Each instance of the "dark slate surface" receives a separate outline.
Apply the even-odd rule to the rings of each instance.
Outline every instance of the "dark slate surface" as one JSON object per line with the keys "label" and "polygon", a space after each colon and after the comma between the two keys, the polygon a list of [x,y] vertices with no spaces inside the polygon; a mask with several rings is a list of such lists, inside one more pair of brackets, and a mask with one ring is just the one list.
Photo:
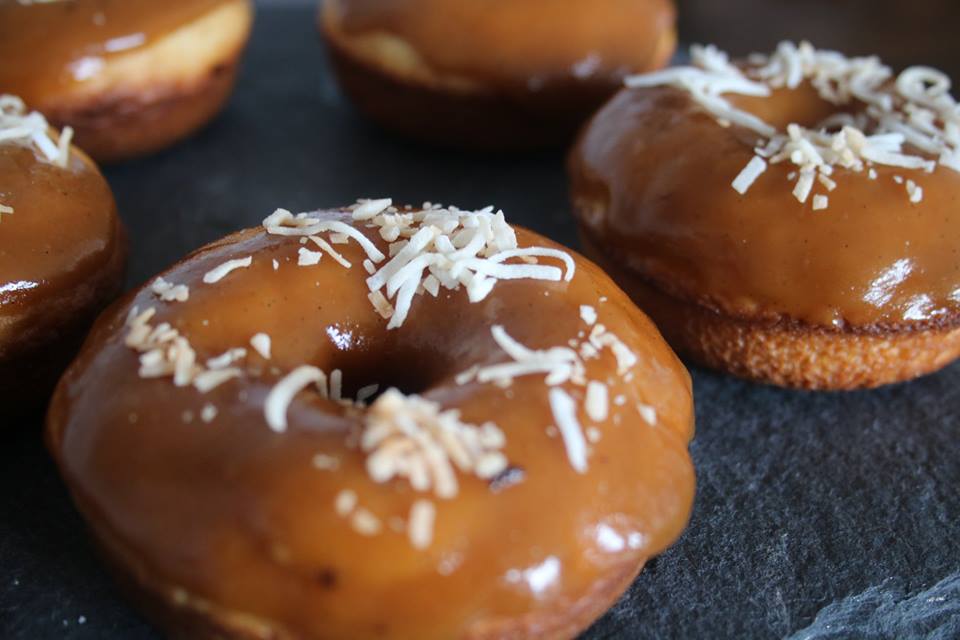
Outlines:
{"label": "dark slate surface", "polygon": [[[698,470],[699,490],[692,522],[679,542],[644,571],[625,597],[585,635],[589,638],[923,638],[960,639],[960,366],[906,385],[854,394],[812,394],[765,388],[694,368],[699,433],[692,449]],[[277,206],[300,210],[347,203],[360,196],[390,195],[400,202],[430,200],[477,208],[495,202],[517,221],[573,245],[561,154],[508,158],[450,155],[396,141],[364,123],[338,98],[316,38],[311,13],[296,9],[261,10],[245,72],[234,100],[221,119],[195,139],[160,156],[107,170],[132,236],[131,284],[139,283],[190,250],[240,227],[254,225]],[[158,638],[107,578],[40,442],[39,423],[0,435],[0,638]]]}

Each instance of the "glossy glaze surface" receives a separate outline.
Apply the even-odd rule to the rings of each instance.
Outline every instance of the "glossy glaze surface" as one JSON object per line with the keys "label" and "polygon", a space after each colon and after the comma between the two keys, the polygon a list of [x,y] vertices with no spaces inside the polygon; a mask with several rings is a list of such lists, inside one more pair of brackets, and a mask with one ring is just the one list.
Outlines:
{"label": "glossy glaze surface", "polygon": [[104,264],[113,258],[121,241],[113,196],[105,180],[90,160],[75,150],[71,151],[69,167],[61,168],[39,159],[31,149],[8,144],[0,146],[0,203],[14,208],[14,214],[0,214],[0,320],[21,314],[48,298],[63,295],[95,275]]}
{"label": "glossy glaze surface", "polygon": [[[604,579],[627,580],[645,559],[666,547],[686,524],[693,496],[693,474],[687,451],[693,419],[689,377],[653,326],[597,268],[581,259],[573,282],[501,281],[483,303],[469,304],[463,291],[418,297],[403,327],[389,333],[367,299],[361,249],[354,243],[337,247],[354,266],[348,270],[327,258],[315,267],[297,267],[298,242],[250,230],[195,254],[163,276],[169,281],[191,286],[188,303],[161,303],[144,290],[100,320],[80,357],[62,381],[49,420],[51,446],[82,509],[95,524],[113,555],[134,559],[144,584],[167,597],[176,588],[274,629],[301,637],[449,638],[524,616],[564,617],[591,597],[590,590]],[[348,432],[359,427],[359,418],[312,393],[300,394],[289,410],[290,430],[272,433],[263,419],[263,399],[279,376],[304,363],[343,371],[346,394],[374,382],[422,394],[448,408],[459,408],[465,422],[495,421],[507,435],[506,456],[523,474],[522,482],[494,490],[484,481],[460,475],[460,496],[438,501],[435,539],[425,552],[412,548],[404,533],[387,529],[376,537],[363,537],[333,511],[334,499],[343,488],[357,491],[360,503],[386,522],[405,517],[417,495],[404,480],[375,485],[364,470],[364,454],[346,445]],[[534,348],[562,345],[584,328],[578,305],[596,304],[600,320],[639,356],[633,384],[623,383],[609,354],[588,363],[588,377],[612,380],[611,397],[624,393],[627,402],[602,423],[585,475],[572,470],[559,437],[546,434],[552,420],[542,376],[518,377],[509,389],[472,383],[458,387],[452,377],[473,364],[504,361],[505,355],[491,339],[490,324],[502,323],[512,336]],[[255,332],[273,336],[272,361],[249,355],[245,377],[204,394],[174,387],[170,379],[138,379],[137,354],[123,345],[125,317],[131,305],[158,307],[154,322],[169,321],[190,340],[200,361],[247,342]],[[250,255],[254,263],[213,285],[202,285],[201,275],[226,260]],[[342,459],[336,471],[314,469],[310,460],[319,452]],[[652,427],[637,414],[637,401],[655,406],[659,421]],[[205,425],[197,417],[208,401],[219,408],[217,418]],[[518,232],[520,246],[551,243],[527,231]],[[591,606],[608,607],[616,594],[603,592]]]}
{"label": "glossy glaze surface", "polygon": [[645,70],[665,62],[661,39],[664,33],[674,31],[675,12],[671,0],[496,0],[337,0],[330,8],[344,34],[351,36],[388,33],[410,44],[436,71],[467,76],[490,82],[532,89],[557,81],[597,79],[607,80],[630,71]]}
{"label": "glossy glaze surface", "polygon": [[[811,325],[839,328],[896,327],[905,325],[955,323],[960,309],[960,251],[955,240],[960,229],[960,173],[940,167],[932,174],[877,165],[877,180],[842,168],[835,171],[836,190],[829,193],[829,209],[813,212],[811,197],[805,204],[795,200],[787,177],[794,167],[788,163],[770,166],[743,197],[730,184],[752,157],[757,136],[737,127],[723,128],[693,104],[687,95],[675,89],[622,91],[592,121],[569,158],[573,197],[579,218],[589,234],[609,248],[616,259],[670,293],[740,317],[796,320]],[[832,111],[808,89],[776,92],[771,99],[742,98],[736,103],[780,127],[792,121],[811,126]],[[915,180],[923,189],[923,201],[913,204],[894,176]]]}
{"label": "glossy glaze surface", "polygon": [[44,104],[50,97],[96,77],[111,58],[145,47],[163,36],[219,6],[236,0],[81,0],[71,0],[23,5],[14,0],[0,0],[0,90],[19,94],[30,104]]}

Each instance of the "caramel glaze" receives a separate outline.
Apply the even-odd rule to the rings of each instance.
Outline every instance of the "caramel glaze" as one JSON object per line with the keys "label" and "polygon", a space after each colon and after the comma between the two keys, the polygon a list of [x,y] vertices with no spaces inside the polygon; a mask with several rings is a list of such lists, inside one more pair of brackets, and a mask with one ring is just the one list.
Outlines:
{"label": "caramel glaze", "polygon": [[[190,613],[217,619],[219,628],[254,630],[266,637],[430,638],[571,635],[610,605],[644,561],[674,540],[687,521],[695,486],[687,446],[693,427],[691,380],[652,324],[598,268],[579,257],[573,282],[501,281],[483,302],[471,305],[463,291],[417,297],[403,327],[389,332],[367,299],[363,253],[356,243],[336,246],[353,265],[349,271],[326,256],[317,267],[297,267],[297,242],[251,229],[200,250],[163,275],[168,281],[190,285],[189,302],[164,304],[142,289],[100,319],[76,362],[62,380],[49,414],[48,441],[69,486],[112,558],[141,590],[166,603],[166,628],[182,630]],[[304,363],[343,370],[345,394],[373,382],[415,392],[460,412],[467,422],[495,421],[508,437],[505,453],[523,482],[500,486],[460,474],[460,495],[449,501],[414,492],[405,480],[376,485],[365,472],[363,454],[347,445],[347,433],[361,422],[340,406],[307,391],[297,396],[289,411],[290,429],[281,435],[270,431],[264,420],[262,401],[281,375]],[[507,358],[491,338],[490,325],[501,322],[516,339],[536,348],[563,345],[585,327],[579,316],[579,304],[597,305],[599,319],[640,357],[633,384],[623,382],[609,353],[588,363],[588,378],[611,379],[610,397],[626,394],[626,405],[610,409],[622,418],[597,425],[602,433],[583,476],[571,469],[560,437],[546,434],[553,421],[542,376],[518,377],[509,390],[473,383],[458,387],[452,378],[473,364],[501,362]],[[124,319],[133,306],[158,308],[152,324],[168,321],[190,340],[200,361],[247,343],[256,331],[272,335],[274,353],[269,363],[251,351],[245,376],[205,394],[163,380],[137,377],[137,354],[124,346]],[[435,539],[426,551],[415,550],[401,531],[363,537],[333,511],[334,498],[346,488],[383,521],[406,517],[415,498],[428,497],[437,503]],[[200,282],[204,273],[227,260],[251,255],[254,263],[211,286]],[[197,416],[208,401],[220,409],[213,423],[184,422],[184,411]],[[310,466],[317,452],[340,457],[340,468],[327,472]],[[656,427],[645,424],[635,409],[637,401],[652,404],[660,416]],[[519,243],[556,246],[530,232],[518,229]],[[384,250],[384,244],[372,230],[363,231]],[[582,401],[581,387],[570,389]]]}
{"label": "caramel glaze", "polygon": [[146,46],[230,0],[65,0],[57,2],[22,5],[15,1],[0,1],[0,89],[20,95],[28,104],[41,105],[80,84],[109,58]]}
{"label": "caramel glaze", "polygon": [[329,11],[345,36],[360,36],[381,33],[393,35],[410,44],[436,73],[466,77],[507,92],[524,93],[559,84],[584,83],[616,84],[626,73],[644,71],[663,64],[669,56],[662,51],[664,33],[673,33],[676,11],[671,0],[466,0],[455,2],[444,0],[333,0]]}
{"label": "caramel glaze", "polygon": [[[10,385],[33,394],[49,392],[55,379],[44,380],[48,366],[58,376],[72,352],[61,353],[64,342],[76,341],[72,348],[76,350],[80,337],[72,334],[86,329],[102,306],[119,292],[125,255],[125,239],[110,188],[91,160],[75,149],[71,150],[68,168],[61,168],[38,159],[30,148],[0,144],[0,202],[15,209],[13,214],[0,214],[0,380],[5,381],[3,395],[17,403],[24,400],[11,391]],[[44,355],[31,363],[31,356]],[[60,372],[53,364],[60,363]]]}
{"label": "caramel glaze", "polygon": [[[931,326],[954,326],[960,318],[960,255],[956,240],[960,225],[960,174],[940,166],[933,174],[876,165],[877,179],[839,167],[832,176],[839,186],[831,193],[818,185],[813,192],[829,195],[829,209],[813,212],[812,197],[803,205],[794,198],[788,174],[796,168],[790,162],[769,166],[744,196],[733,190],[730,184],[752,157],[757,135],[738,127],[723,128],[679,89],[623,90],[595,116],[571,154],[569,165],[575,209],[585,233],[608,250],[609,256],[672,295],[739,318],[793,322],[821,328],[871,332]],[[734,101],[782,130],[790,121],[811,127],[835,110],[806,85],[795,91],[779,90],[769,99],[741,98]],[[895,175],[914,180],[925,191],[921,203],[910,204],[904,185],[894,182]]]}

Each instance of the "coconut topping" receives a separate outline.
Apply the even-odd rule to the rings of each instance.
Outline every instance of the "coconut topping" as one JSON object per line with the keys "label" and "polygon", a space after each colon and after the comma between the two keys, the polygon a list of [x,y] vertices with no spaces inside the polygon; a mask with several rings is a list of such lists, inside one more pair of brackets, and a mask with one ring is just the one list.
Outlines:
{"label": "coconut topping", "polygon": [[[309,240],[321,248],[321,250],[331,256],[331,257],[345,268],[349,269],[353,266],[324,239],[317,236],[309,236]],[[346,237],[342,234],[332,234],[337,236]]]}
{"label": "coconut topping", "polygon": [[[793,194],[799,202],[806,202],[818,181],[830,192],[837,186],[830,178],[836,168],[868,173],[871,180],[876,178],[875,164],[931,173],[938,165],[960,172],[960,108],[950,93],[950,79],[938,70],[921,66],[910,67],[894,78],[892,70],[875,57],[848,57],[836,52],[816,49],[808,43],[781,42],[772,55],[752,55],[743,69],[730,63],[726,54],[712,46],[691,48],[692,65],[626,78],[627,87],[673,86],[684,90],[723,126],[736,125],[750,130],[761,137],[752,159],[731,184],[738,193],[745,194],[770,164],[789,162],[798,168]],[[792,123],[782,132],[750,113],[734,106],[724,96],[728,94],[769,97],[775,89],[795,89],[807,81],[821,98],[840,107],[866,105],[856,113],[838,112],[811,130]],[[909,201],[916,203],[922,200],[922,188],[909,190]],[[829,201],[814,197],[814,210],[826,208]]]}
{"label": "coconut topping", "polygon": [[43,115],[36,111],[28,112],[24,103],[19,97],[8,94],[0,94],[0,144],[13,144],[33,148],[49,163],[65,168],[69,160],[70,141],[73,135],[73,128],[65,127],[55,142],[51,135],[52,129]]}
{"label": "coconut topping", "polygon": [[216,406],[211,403],[206,403],[202,409],[201,414],[201,420],[205,423],[209,423],[213,421],[216,417],[218,413]]}
{"label": "coconut topping", "polygon": [[323,256],[323,253],[311,250],[301,246],[298,250],[298,266],[311,266],[319,264]]}
{"label": "coconut topping", "polygon": [[188,300],[189,296],[189,288],[183,284],[179,284],[175,285],[167,281],[163,277],[159,277],[151,284],[151,291],[161,300],[167,302],[177,301],[184,302]]}
{"label": "coconut topping", "polygon": [[561,388],[552,388],[549,392],[549,403],[562,439],[571,465],[576,472],[581,474],[587,472],[587,446],[582,428],[578,420],[576,404],[572,397]]}
{"label": "coconut topping", "polygon": [[307,365],[303,365],[296,368],[288,374],[273,387],[267,396],[264,405],[264,413],[267,424],[275,432],[284,432],[287,428],[287,410],[293,399],[298,393],[314,384],[322,394],[326,395],[326,374],[319,368]]}
{"label": "coconut topping", "polygon": [[251,338],[250,343],[254,350],[262,357],[267,360],[271,359],[271,346],[272,342],[270,337],[268,334],[260,332],[256,334]]}
{"label": "coconut topping", "polygon": [[252,263],[252,255],[241,259],[235,259],[229,260],[209,271],[203,277],[203,282],[207,284],[217,283],[234,270],[244,268],[248,268]]}
{"label": "coconut topping", "polygon": [[454,498],[459,493],[459,484],[454,470],[488,480],[507,469],[507,460],[501,450],[505,444],[504,434],[495,424],[488,422],[479,426],[462,422],[458,410],[442,411],[438,404],[415,395],[405,395],[392,387],[382,394],[370,407],[365,417],[365,424],[360,447],[368,454],[366,465],[369,474],[375,482],[385,482],[398,477],[406,479],[415,490],[422,492],[432,491],[438,498]]}
{"label": "coconut topping", "polygon": [[[44,161],[60,167],[66,167],[69,161],[70,144],[73,134],[72,127],[65,127],[55,140],[52,136],[53,130],[43,115],[36,111],[28,112],[22,98],[9,94],[0,94],[0,144],[11,144],[31,148],[37,152]],[[14,214],[14,208],[0,203],[0,214]]]}
{"label": "coconut topping", "polygon": [[157,311],[152,306],[141,313],[135,306],[126,320],[128,331],[125,341],[126,345],[140,353],[140,362],[139,375],[144,378],[172,377],[175,385],[181,387],[192,385],[202,393],[206,393],[227,381],[240,375],[240,370],[227,366],[211,370],[198,364],[196,354],[188,340],[169,324],[165,322],[153,327],[149,322]]}
{"label": "coconut topping", "polygon": [[207,368],[213,370],[219,370],[227,368],[236,362],[246,357],[247,351],[243,348],[232,348],[218,356],[208,359],[206,363]]}
{"label": "coconut topping", "polygon": [[590,419],[599,422],[606,420],[608,416],[609,407],[608,398],[608,389],[606,385],[600,382],[592,381],[587,384],[587,391],[585,403],[585,410]]}
{"label": "coconut topping", "polygon": [[544,382],[549,387],[548,398],[555,422],[563,440],[571,466],[579,473],[587,471],[587,449],[577,414],[577,407],[574,397],[559,387],[567,383],[586,388],[584,410],[590,419],[599,422],[607,419],[609,412],[609,393],[607,385],[599,381],[587,381],[584,360],[598,357],[602,349],[609,349],[617,361],[619,374],[628,382],[632,377],[631,369],[639,362],[637,356],[614,334],[598,323],[594,307],[584,306],[581,310],[581,319],[592,328],[582,343],[572,340],[569,347],[555,347],[543,350],[530,349],[511,337],[501,325],[491,327],[492,338],[513,361],[498,364],[472,367],[456,376],[455,381],[461,385],[474,381],[485,383],[491,382],[503,387],[509,386],[515,377],[536,374],[545,374]]}
{"label": "coconut topping", "polygon": [[[431,205],[417,211],[400,211],[387,199],[360,201],[350,209],[354,223],[364,223],[388,243],[388,255],[384,255],[367,237],[353,226],[338,220],[323,220],[308,213],[293,214],[281,208],[264,220],[263,225],[270,234],[308,237],[347,269],[350,264],[317,234],[325,231],[345,236],[357,241],[368,255],[364,265],[370,275],[367,279],[371,303],[380,315],[388,320],[387,329],[399,328],[407,318],[415,295],[427,292],[436,297],[441,287],[454,291],[464,287],[471,302],[479,302],[489,294],[499,279],[536,279],[548,281],[571,281],[575,271],[575,264],[567,252],[545,247],[519,247],[513,229],[507,224],[503,213],[490,207],[477,211],[463,211],[456,208]],[[561,261],[564,268],[538,264],[537,258],[549,258]]]}
{"label": "coconut topping", "polygon": [[588,325],[592,326],[596,321],[598,316],[595,307],[587,305],[580,305],[580,315],[582,320]]}
{"label": "coconut topping", "polygon": [[419,499],[413,504],[410,512],[408,530],[408,536],[412,546],[418,549],[424,549],[429,547],[432,542],[436,510],[434,505],[430,500]]}

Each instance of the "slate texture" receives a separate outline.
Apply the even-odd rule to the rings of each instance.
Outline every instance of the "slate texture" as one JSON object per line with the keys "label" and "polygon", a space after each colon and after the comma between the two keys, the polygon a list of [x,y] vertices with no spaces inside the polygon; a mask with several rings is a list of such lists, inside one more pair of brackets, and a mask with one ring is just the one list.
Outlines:
{"label": "slate texture", "polygon": [[[675,547],[651,563],[620,602],[584,636],[588,638],[781,638],[820,640],[845,638],[960,639],[960,365],[939,374],[885,390],[845,394],[811,394],[757,386],[694,368],[699,433],[692,449],[698,472],[698,495],[691,525]],[[352,202],[357,197],[391,195],[398,202],[432,201],[477,208],[492,203],[504,208],[511,219],[575,247],[560,152],[517,157],[474,156],[439,152],[389,137],[361,120],[339,97],[314,31],[312,10],[289,8],[261,9],[239,90],[224,115],[192,141],[155,157],[106,170],[132,237],[130,285],[139,283],[193,249],[240,227],[255,225],[278,205],[296,211]],[[0,638],[146,639],[159,637],[123,599],[104,572],[41,444],[38,423],[0,431]]]}

